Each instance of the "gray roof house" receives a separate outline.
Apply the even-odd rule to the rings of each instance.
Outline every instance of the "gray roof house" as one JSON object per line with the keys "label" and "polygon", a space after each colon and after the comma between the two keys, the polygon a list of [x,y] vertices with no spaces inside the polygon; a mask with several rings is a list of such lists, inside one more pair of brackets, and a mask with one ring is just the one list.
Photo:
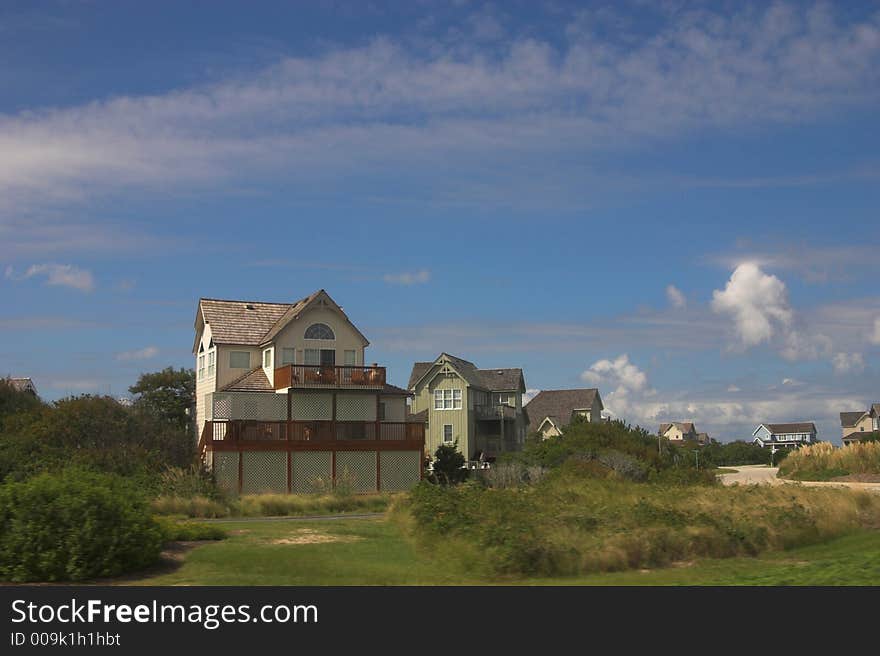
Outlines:
{"label": "gray roof house", "polygon": [[592,423],[602,421],[601,413],[604,408],[598,389],[594,388],[582,388],[584,389],[542,390],[526,404],[524,408],[528,418],[528,433],[539,433],[543,439],[564,434],[565,428],[577,417],[582,417],[587,421]]}

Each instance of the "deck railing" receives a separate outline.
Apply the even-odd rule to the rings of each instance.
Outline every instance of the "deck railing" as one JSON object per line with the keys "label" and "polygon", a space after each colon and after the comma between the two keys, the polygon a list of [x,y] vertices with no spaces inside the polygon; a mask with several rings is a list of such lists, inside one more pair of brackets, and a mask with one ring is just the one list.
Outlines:
{"label": "deck railing", "polygon": [[481,420],[498,420],[502,418],[507,419],[516,419],[516,408],[503,404],[494,404],[492,405],[475,405],[474,410],[476,419]]}
{"label": "deck railing", "polygon": [[298,420],[292,421],[217,420],[206,422],[199,450],[210,448],[215,443],[277,442],[281,441],[294,442],[411,441],[424,441],[424,424],[420,422],[352,421],[306,421]]}
{"label": "deck railing", "polygon": [[327,365],[284,365],[274,370],[274,389],[314,387],[331,387],[382,388],[386,381],[386,367],[375,366]]}

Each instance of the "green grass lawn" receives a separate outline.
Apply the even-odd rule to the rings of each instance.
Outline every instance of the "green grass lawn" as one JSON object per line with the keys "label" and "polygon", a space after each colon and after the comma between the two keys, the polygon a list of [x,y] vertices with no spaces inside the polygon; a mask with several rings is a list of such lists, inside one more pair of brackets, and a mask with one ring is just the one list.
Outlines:
{"label": "green grass lawn", "polygon": [[472,584],[586,585],[880,585],[880,531],[863,531],[818,545],[769,554],[756,558],[736,558],[698,561],[664,569],[610,573],[564,578],[488,579],[484,577],[472,577],[444,568],[442,560],[433,561],[419,554],[403,536],[396,525],[381,518],[328,521],[217,521],[229,534],[228,540],[200,545],[187,553],[182,565],[174,571],[138,580],[127,579],[126,583],[144,585],[461,585]]}

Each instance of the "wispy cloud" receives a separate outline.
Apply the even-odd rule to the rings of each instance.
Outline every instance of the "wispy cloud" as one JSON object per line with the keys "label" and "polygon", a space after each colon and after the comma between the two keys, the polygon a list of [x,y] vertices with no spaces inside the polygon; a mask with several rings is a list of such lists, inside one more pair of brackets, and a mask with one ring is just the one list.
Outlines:
{"label": "wispy cloud", "polygon": [[63,286],[75,289],[82,292],[92,292],[96,286],[92,272],[69,265],[51,263],[32,265],[23,273],[19,275],[15,273],[14,269],[11,265],[6,268],[5,275],[7,279],[20,281],[35,277],[45,277],[47,285],[56,286]]}
{"label": "wispy cloud", "polygon": [[115,359],[118,361],[133,361],[150,359],[156,357],[160,352],[158,348],[154,346],[149,346],[141,349],[121,352],[115,355]]}
{"label": "wispy cloud", "polygon": [[666,291],[667,298],[672,308],[681,309],[687,306],[687,300],[684,294],[676,287],[671,284],[667,286]]}
{"label": "wispy cloud", "polygon": [[821,283],[833,280],[843,280],[853,278],[853,263],[858,261],[857,273],[864,275],[880,268],[880,262],[876,257],[878,244],[863,244],[840,246],[820,246],[804,243],[781,243],[768,248],[766,244],[756,246],[744,240],[740,245],[728,252],[710,254],[703,259],[707,262],[730,269],[734,269],[744,262],[750,262],[764,268],[776,271],[790,271],[808,282]]}
{"label": "wispy cloud", "polygon": [[[451,190],[472,178],[473,172],[518,171],[524,195],[560,175],[527,165],[549,152],[602,152],[647,141],[665,140],[705,128],[725,130],[742,125],[798,123],[877,100],[880,90],[880,19],[876,13],[857,19],[829,5],[776,4],[729,13],[707,8],[669,10],[648,35],[620,21],[611,38],[600,22],[582,16],[570,24],[563,43],[541,40],[532,34],[512,35],[502,48],[483,49],[459,39],[395,40],[380,37],[363,47],[329,50],[313,57],[288,57],[261,71],[155,96],[121,96],[63,109],[39,109],[0,117],[0,214],[6,222],[20,210],[129,190],[213,187],[226,180],[278,176],[308,185],[314,180],[381,171],[431,179],[432,161],[461,172],[446,178]],[[491,40],[503,28],[496,16],[480,16],[471,33]],[[507,178],[493,192],[496,201],[516,191]],[[486,193],[487,181],[473,193]]]}
{"label": "wispy cloud", "polygon": [[426,283],[430,281],[431,275],[429,271],[424,269],[414,272],[405,272],[393,274],[384,274],[383,279],[386,283],[407,286]]}

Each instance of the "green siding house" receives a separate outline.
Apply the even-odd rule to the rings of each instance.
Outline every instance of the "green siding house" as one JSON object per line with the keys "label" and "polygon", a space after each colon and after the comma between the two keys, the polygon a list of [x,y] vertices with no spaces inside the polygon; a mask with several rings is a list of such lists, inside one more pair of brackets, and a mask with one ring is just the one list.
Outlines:
{"label": "green siding house", "polygon": [[524,375],[521,368],[479,369],[471,362],[443,352],[434,362],[415,362],[410,376],[408,388],[414,395],[411,412],[426,423],[426,451],[430,456],[442,444],[457,444],[460,451],[468,460],[476,460],[482,452],[489,459],[504,451],[520,450],[524,442],[527,422],[522,403],[522,396],[525,391]]}

